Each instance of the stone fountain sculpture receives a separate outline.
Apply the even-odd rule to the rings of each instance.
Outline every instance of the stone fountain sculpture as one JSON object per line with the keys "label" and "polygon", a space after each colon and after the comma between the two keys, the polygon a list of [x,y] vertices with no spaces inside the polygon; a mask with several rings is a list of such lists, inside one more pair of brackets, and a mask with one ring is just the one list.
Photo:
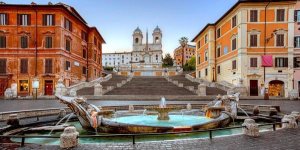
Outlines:
{"label": "stone fountain sculpture", "polygon": [[181,110],[183,108],[181,107],[171,106],[167,106],[166,103],[166,101],[164,97],[162,97],[161,100],[161,102],[159,106],[158,107],[156,106],[149,106],[144,108],[150,111],[154,111],[158,112],[158,118],[156,119],[161,120],[167,120],[171,119],[169,117],[169,112],[177,110]]}

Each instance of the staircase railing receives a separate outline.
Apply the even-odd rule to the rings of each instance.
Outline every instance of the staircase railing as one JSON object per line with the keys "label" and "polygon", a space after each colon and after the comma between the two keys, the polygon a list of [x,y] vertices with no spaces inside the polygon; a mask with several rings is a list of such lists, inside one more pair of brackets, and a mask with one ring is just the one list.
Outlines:
{"label": "staircase railing", "polygon": [[86,87],[91,87],[95,85],[97,83],[101,82],[105,82],[111,79],[112,78],[112,74],[109,74],[104,77],[101,77],[96,79],[89,82],[82,82],[71,86],[66,88],[67,89],[67,93],[68,93],[72,90],[77,91]]}

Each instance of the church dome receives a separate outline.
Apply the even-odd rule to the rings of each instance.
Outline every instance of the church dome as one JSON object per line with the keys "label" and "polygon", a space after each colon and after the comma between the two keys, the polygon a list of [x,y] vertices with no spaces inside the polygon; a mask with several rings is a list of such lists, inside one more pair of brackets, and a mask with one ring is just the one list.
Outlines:
{"label": "church dome", "polygon": [[156,33],[161,33],[161,30],[157,25],[153,32]]}
{"label": "church dome", "polygon": [[138,26],[134,31],[134,34],[142,34],[142,32]]}

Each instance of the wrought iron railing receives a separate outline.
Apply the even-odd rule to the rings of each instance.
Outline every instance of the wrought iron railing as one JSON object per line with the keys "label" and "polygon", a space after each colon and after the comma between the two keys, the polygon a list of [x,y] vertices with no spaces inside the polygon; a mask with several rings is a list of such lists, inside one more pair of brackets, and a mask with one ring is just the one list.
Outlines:
{"label": "wrought iron railing", "polygon": [[[235,127],[218,128],[214,129],[202,130],[190,131],[176,132],[156,133],[151,133],[131,134],[115,134],[95,135],[80,135],[76,138],[94,138],[113,137],[131,137],[133,146],[135,143],[136,145],[136,139],[137,137],[154,136],[168,135],[183,134],[202,133],[203,133],[207,132],[209,136],[209,139],[212,140],[214,136],[213,137],[213,132],[218,131],[231,129],[246,128],[246,126],[233,126]],[[36,135],[0,135],[0,138],[19,138],[21,139],[20,146],[24,148],[26,139],[31,138],[44,138],[48,139],[53,138],[58,139],[61,137],[59,136],[54,136],[46,135],[48,136]],[[289,123],[287,122],[275,122],[273,123],[269,123],[261,124],[257,125],[260,127],[265,126],[272,126],[274,132],[275,130],[276,132],[276,125],[280,125],[284,123]]]}

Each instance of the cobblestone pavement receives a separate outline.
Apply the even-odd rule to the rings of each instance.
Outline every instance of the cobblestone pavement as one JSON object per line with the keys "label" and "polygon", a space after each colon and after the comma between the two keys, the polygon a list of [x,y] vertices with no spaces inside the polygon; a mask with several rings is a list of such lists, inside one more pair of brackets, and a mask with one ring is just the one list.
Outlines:
{"label": "cobblestone pavement", "polygon": [[[174,141],[152,142],[138,143],[134,145],[130,143],[112,144],[92,144],[80,145],[72,150],[174,150],[212,150],[300,150],[300,128],[297,129],[287,129],[275,131],[265,132],[261,133],[261,136],[256,138],[243,135],[239,135],[227,137],[215,138],[211,140],[207,139],[182,140]],[[17,145],[8,145],[0,143],[0,149],[18,149],[22,150],[39,149],[55,150],[59,149],[59,146],[53,146],[31,145],[27,145],[23,148],[21,148]]]}
{"label": "cobblestone pavement", "polygon": [[[0,100],[0,112],[13,111],[36,109],[55,108],[66,107],[66,105],[62,104],[57,100]],[[278,105],[280,106],[282,111],[285,112],[296,111],[300,111],[300,101],[278,100],[241,100],[240,103],[243,104],[249,104],[270,105]],[[89,102],[98,106],[109,106],[116,105],[114,106],[122,105],[126,105],[133,104],[131,105],[151,104],[157,104],[160,102],[158,101],[116,101],[106,100],[108,101],[102,100],[89,100]],[[210,101],[206,101],[200,100],[198,101],[169,101],[166,103],[171,104],[185,104],[189,103],[194,104],[205,104],[209,102]]]}

